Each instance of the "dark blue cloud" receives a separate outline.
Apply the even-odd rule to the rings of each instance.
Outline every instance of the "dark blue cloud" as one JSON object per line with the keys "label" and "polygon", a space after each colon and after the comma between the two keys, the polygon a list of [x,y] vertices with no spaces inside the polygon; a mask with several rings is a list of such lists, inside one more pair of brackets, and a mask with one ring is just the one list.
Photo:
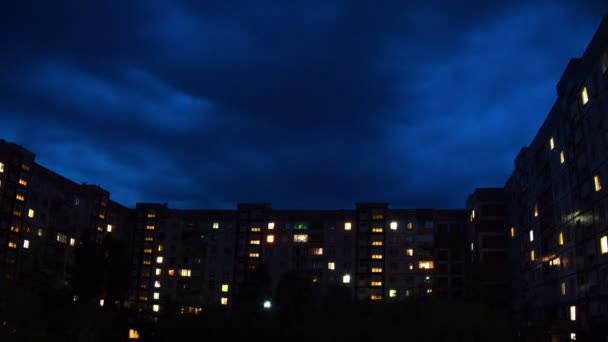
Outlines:
{"label": "dark blue cloud", "polygon": [[74,180],[99,184],[111,191],[113,198],[131,207],[137,201],[162,201],[178,207],[230,208],[238,201],[272,201],[277,208],[349,208],[356,201],[387,201],[398,207],[462,207],[468,193],[478,186],[502,186],[510,173],[517,150],[530,142],[556,98],[554,88],[569,59],[581,55],[608,6],[598,1],[583,5],[565,1],[480,3],[476,1],[349,2],[314,1],[277,3],[264,1],[129,1],[89,4],[77,1],[31,3],[24,1],[10,3],[0,16],[0,39],[7,48],[0,56],[4,67],[0,71],[0,136],[34,150],[40,163]]}

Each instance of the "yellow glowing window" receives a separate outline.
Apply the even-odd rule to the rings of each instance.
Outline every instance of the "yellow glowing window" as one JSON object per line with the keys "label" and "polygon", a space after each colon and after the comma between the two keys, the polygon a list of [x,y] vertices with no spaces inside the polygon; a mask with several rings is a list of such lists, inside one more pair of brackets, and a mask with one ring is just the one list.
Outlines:
{"label": "yellow glowing window", "polygon": [[105,219],[105,215],[101,213],[99,215],[100,220],[101,219]]}
{"label": "yellow glowing window", "polygon": [[33,209],[29,209],[28,212],[28,217],[30,218],[34,218],[35,214],[35,211]]}
{"label": "yellow glowing window", "polygon": [[382,273],[382,268],[372,268],[371,271],[373,273]]}
{"label": "yellow glowing window", "polygon": [[371,295],[370,297],[372,301],[382,300],[382,296],[380,295]]}
{"label": "yellow glowing window", "polygon": [[25,199],[25,197],[21,195],[17,194],[16,197],[17,200],[20,201],[24,201]]}
{"label": "yellow glowing window", "polygon": [[174,276],[175,274],[175,270],[173,269],[168,269],[168,272],[167,272],[169,276]]}
{"label": "yellow glowing window", "polygon": [[381,246],[383,245],[383,241],[372,241],[372,246]]}
{"label": "yellow glowing window", "polygon": [[16,226],[11,226],[10,231],[17,233],[20,231],[20,227]]}
{"label": "yellow glowing window", "polygon": [[585,105],[587,104],[589,100],[587,88],[585,87],[584,87],[581,93],[581,96],[582,104]]}
{"label": "yellow glowing window", "polygon": [[553,150],[555,148],[554,139],[552,136],[549,140],[550,150]]}
{"label": "yellow glowing window", "polygon": [[181,269],[180,271],[180,275],[183,277],[190,277],[191,275],[191,270],[189,269]]}
{"label": "yellow glowing window", "polygon": [[312,254],[315,255],[323,255],[323,248],[313,248],[312,250]]}
{"label": "yellow glowing window", "polygon": [[154,237],[148,236],[146,237],[145,238],[145,242],[152,242],[154,241]]}
{"label": "yellow glowing window", "polygon": [[414,255],[414,250],[412,249],[406,249],[406,256],[410,256],[410,257]]}
{"label": "yellow glowing window", "polygon": [[537,217],[538,215],[538,204],[535,204],[534,207],[534,216]]}
{"label": "yellow glowing window", "polygon": [[535,261],[535,252],[536,251],[532,250],[530,252],[530,261]]}
{"label": "yellow glowing window", "polygon": [[219,229],[220,224],[218,223],[220,222],[213,222],[212,227],[214,229]]}
{"label": "yellow glowing window", "polygon": [[162,269],[160,268],[156,268],[155,271],[155,275],[158,276],[162,275]]}
{"label": "yellow glowing window", "polygon": [[550,266],[559,266],[561,264],[561,260],[558,256],[557,258],[550,260],[549,263]]}
{"label": "yellow glowing window", "polygon": [[348,274],[344,274],[342,278],[342,282],[346,284],[351,282],[351,276]]}
{"label": "yellow glowing window", "polygon": [[260,240],[250,240],[250,245],[258,245],[260,244]]}
{"label": "yellow glowing window", "polygon": [[393,298],[397,296],[397,291],[394,289],[390,289],[389,292],[389,297]]}
{"label": "yellow glowing window", "polygon": [[147,218],[151,219],[156,218],[156,214],[154,213],[148,213],[147,216]]}
{"label": "yellow glowing window", "polygon": [[113,228],[114,227],[110,224],[108,224],[106,230],[108,232],[112,232]]}
{"label": "yellow glowing window", "polygon": [[565,158],[564,151],[561,151],[560,154],[560,162],[562,165],[565,161]]}
{"label": "yellow glowing window", "polygon": [[224,292],[225,293],[229,291],[229,285],[227,284],[222,284],[221,288],[221,292]]}
{"label": "yellow glowing window", "polygon": [[151,248],[147,248],[143,250],[143,253],[146,254],[150,254],[152,253],[152,249]]}
{"label": "yellow glowing window", "polygon": [[267,243],[270,244],[274,243],[274,235],[267,235],[266,240]]}
{"label": "yellow glowing window", "polygon": [[103,232],[103,230],[101,226],[98,226],[97,229],[97,231],[102,232]]}
{"label": "yellow glowing window", "polygon": [[156,263],[161,264],[163,263],[163,258],[162,256],[158,256],[156,259]]}
{"label": "yellow glowing window", "polygon": [[372,254],[371,258],[374,259],[381,259],[383,258],[382,254]]}
{"label": "yellow glowing window", "polygon": [[563,245],[564,243],[564,235],[562,231],[560,231],[558,235],[558,243],[559,245]]}
{"label": "yellow glowing window", "polygon": [[608,236],[605,235],[600,238],[600,244],[601,254],[605,254],[608,253]]}
{"label": "yellow glowing window", "polygon": [[412,222],[408,222],[407,225],[407,229],[411,230],[412,228],[413,230],[413,224]]}
{"label": "yellow glowing window", "polygon": [[529,241],[532,241],[530,242],[534,241],[534,231],[531,229],[529,232]]}
{"label": "yellow glowing window", "polygon": [[160,252],[164,251],[164,246],[161,244],[160,243],[157,247],[157,250]]}
{"label": "yellow glowing window", "polygon": [[398,223],[395,221],[394,221],[390,223],[390,229],[393,230],[397,230],[398,226]]}
{"label": "yellow glowing window", "polygon": [[4,171],[4,164],[2,163],[0,163],[0,173],[3,173]]}
{"label": "yellow glowing window", "polygon": [[565,282],[561,282],[561,295],[564,296],[566,295],[566,284]]}
{"label": "yellow glowing window", "polygon": [[259,227],[251,227],[251,232],[261,232],[261,228]]}
{"label": "yellow glowing window", "polygon": [[328,269],[331,270],[335,270],[335,263],[333,262],[328,262]]}
{"label": "yellow glowing window", "polygon": [[222,297],[221,300],[221,305],[227,305],[228,303],[228,298],[226,297]]}
{"label": "yellow glowing window", "polygon": [[429,294],[431,294],[433,291],[433,289],[426,289],[426,293]]}
{"label": "yellow glowing window", "polygon": [[602,188],[599,175],[595,175],[594,178],[595,191],[600,191]]}
{"label": "yellow glowing window", "polygon": [[154,287],[156,288],[160,288],[161,286],[160,280],[159,282],[157,279],[154,283]]}
{"label": "yellow glowing window", "polygon": [[373,229],[372,227],[372,232],[375,233],[382,233],[383,229],[379,227],[374,227]]}
{"label": "yellow glowing window", "polygon": [[345,222],[344,226],[344,230],[348,231],[352,230],[352,223],[350,222]]}
{"label": "yellow glowing window", "polygon": [[273,230],[275,227],[275,223],[273,222],[269,222],[267,226],[268,228],[268,230]]}
{"label": "yellow glowing window", "polygon": [[259,258],[259,253],[257,253],[251,252],[250,254],[249,252],[249,257],[252,258]]}
{"label": "yellow glowing window", "polygon": [[129,339],[139,339],[139,334],[137,330],[133,329],[129,329]]}
{"label": "yellow glowing window", "polygon": [[23,239],[23,248],[25,249],[29,249],[30,244],[29,240],[25,239],[24,241]]}
{"label": "yellow glowing window", "polygon": [[24,186],[28,186],[26,185],[28,184],[26,180],[22,179],[19,179],[19,184]]}
{"label": "yellow glowing window", "polygon": [[406,289],[406,297],[410,297],[412,295],[412,291],[410,289]]}
{"label": "yellow glowing window", "polygon": [[419,269],[433,269],[434,267],[434,262],[432,261],[419,261]]}
{"label": "yellow glowing window", "polygon": [[160,298],[160,293],[158,292],[154,292],[153,297],[154,300],[159,300]]}
{"label": "yellow glowing window", "polygon": [[513,237],[515,236],[515,231],[514,227],[511,227],[510,230],[510,236]]}
{"label": "yellow glowing window", "polygon": [[294,242],[297,243],[306,243],[308,240],[308,235],[306,234],[294,234]]}
{"label": "yellow glowing window", "polygon": [[161,307],[157,304],[154,304],[153,307],[153,311],[155,312],[159,312],[160,308]]}
{"label": "yellow glowing window", "polygon": [[155,228],[155,226],[153,225],[146,225],[146,229],[149,230],[154,230]]}
{"label": "yellow glowing window", "polygon": [[9,248],[17,248],[17,244],[14,242],[9,242],[8,245]]}
{"label": "yellow glowing window", "polygon": [[572,305],[571,307],[570,305],[570,320],[572,321],[576,321],[576,306]]}
{"label": "yellow glowing window", "polygon": [[143,265],[150,265],[151,263],[151,261],[149,260],[143,260]]}
{"label": "yellow glowing window", "polygon": [[372,281],[371,284],[372,287],[377,287],[382,286],[382,282],[378,281]]}

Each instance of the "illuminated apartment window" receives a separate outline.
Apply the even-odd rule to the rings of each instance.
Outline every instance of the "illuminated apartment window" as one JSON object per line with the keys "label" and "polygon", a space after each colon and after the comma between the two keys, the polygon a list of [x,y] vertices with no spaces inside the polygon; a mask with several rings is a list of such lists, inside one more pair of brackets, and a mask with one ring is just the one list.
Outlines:
{"label": "illuminated apartment window", "polygon": [[183,277],[191,277],[191,269],[181,269],[180,271],[180,275]]}
{"label": "illuminated apartment window", "polygon": [[147,216],[147,218],[151,219],[156,218],[156,214],[154,213],[148,213]]}
{"label": "illuminated apartment window", "polygon": [[260,244],[260,240],[250,240],[250,245],[258,245]]}
{"label": "illuminated apartment window", "polygon": [[293,238],[295,243],[306,243],[308,240],[308,235],[306,234],[294,234],[294,236]]}
{"label": "illuminated apartment window", "polygon": [[157,304],[154,304],[153,307],[153,312],[159,312],[160,308],[161,307]]}
{"label": "illuminated apartment window", "polygon": [[21,217],[22,216],[22,212],[17,210],[14,210],[13,213],[13,215],[17,217]]}
{"label": "illuminated apartment window", "polygon": [[75,246],[75,242],[76,242],[74,238],[70,238],[69,244],[71,245],[69,246],[73,246],[71,247]]}
{"label": "illuminated apartment window", "polygon": [[530,261],[535,261],[535,251],[534,249],[530,251]]}
{"label": "illuminated apartment window", "polygon": [[433,269],[434,267],[434,262],[432,261],[419,261],[419,269]]}
{"label": "illuminated apartment window", "polygon": [[351,276],[349,274],[345,274],[344,276],[343,274],[342,281],[343,283],[347,284],[351,282]]}
{"label": "illuminated apartment window", "polygon": [[605,254],[608,253],[608,236],[605,235],[600,238],[600,244],[601,254]]}
{"label": "illuminated apartment window", "polygon": [[410,297],[412,295],[412,291],[410,289],[406,289],[405,293],[406,297]]}
{"label": "illuminated apartment window", "polygon": [[35,211],[33,209],[29,209],[28,212],[28,217],[30,218],[34,218],[35,216]]}
{"label": "illuminated apartment window", "polygon": [[381,246],[383,245],[383,241],[372,241],[372,246]]}
{"label": "illuminated apartment window", "polygon": [[111,224],[108,224],[106,230],[108,232],[112,232],[112,230],[113,228]]}
{"label": "illuminated apartment window", "polygon": [[373,273],[382,273],[382,268],[372,268],[371,271]]}
{"label": "illuminated apartment window", "polygon": [[317,276],[313,276],[312,281],[313,283],[317,283],[318,281],[318,277]]}
{"label": "illuminated apartment window", "polygon": [[378,227],[374,227],[373,229],[372,227],[372,232],[375,233],[381,233],[383,232],[383,228]]}
{"label": "illuminated apartment window", "polygon": [[335,270],[335,263],[333,262],[328,262],[328,269],[331,270]]}
{"label": "illuminated apartment window", "polygon": [[228,303],[228,298],[226,297],[222,297],[221,300],[221,305],[227,305]]}
{"label": "illuminated apartment window", "polygon": [[261,228],[259,227],[251,227],[251,232],[261,232]]}
{"label": "illuminated apartment window", "polygon": [[383,258],[382,254],[372,254],[371,257],[373,259],[381,259]]}
{"label": "illuminated apartment window", "polygon": [[564,235],[562,231],[560,231],[558,235],[558,243],[560,246],[564,244]]}
{"label": "illuminated apartment window", "polygon": [[103,232],[103,230],[101,226],[98,226],[97,229],[97,231],[102,232]]}
{"label": "illuminated apartment window", "polygon": [[43,229],[41,228],[39,228],[37,232],[37,236],[42,237],[43,235]]}
{"label": "illuminated apartment window", "polygon": [[214,229],[219,229],[219,222],[213,222],[212,227]]}
{"label": "illuminated apartment window", "polygon": [[152,242],[154,241],[154,237],[148,236],[146,237],[145,238],[145,242]]}
{"label": "illuminated apartment window", "polygon": [[143,250],[143,253],[146,254],[150,254],[152,253],[152,249],[151,248],[147,248]]}
{"label": "illuminated apartment window", "polygon": [[155,271],[155,275],[158,276],[162,275],[162,269],[160,268],[156,268]]}
{"label": "illuminated apartment window", "polygon": [[565,161],[565,158],[564,151],[561,151],[560,154],[560,162],[562,165]]}
{"label": "illuminated apartment window", "polygon": [[11,226],[10,231],[17,233],[20,231],[20,227],[16,226]]}
{"label": "illuminated apartment window", "polygon": [[21,166],[24,171],[29,171],[30,169],[29,165],[25,164],[22,164]]}
{"label": "illuminated apartment window", "polygon": [[514,227],[511,227],[510,230],[510,236],[513,238],[515,235],[515,231]]}
{"label": "illuminated apartment window", "polygon": [[572,341],[576,341],[576,333],[570,333],[570,340]]}
{"label": "illuminated apartment window", "polygon": [[137,330],[133,329],[129,329],[129,339],[139,339],[139,334]]}
{"label": "illuminated apartment window", "polygon": [[566,295],[566,284],[565,282],[561,282],[561,295],[564,296]]}
{"label": "illuminated apartment window", "polygon": [[382,299],[382,296],[380,295],[371,295],[370,297],[372,301],[377,301]]}
{"label": "illuminated apartment window", "polygon": [[156,259],[156,263],[161,264],[163,263],[163,258],[162,256],[158,256]]}
{"label": "illuminated apartment window", "polygon": [[390,229],[393,230],[397,230],[398,228],[398,223],[395,221],[394,221],[390,223]]}
{"label": "illuminated apartment window", "polygon": [[59,242],[63,243],[67,243],[67,235],[60,233],[58,233],[56,239]]}
{"label": "illuminated apartment window", "polygon": [[474,251],[474,242],[471,242],[470,245],[470,250],[473,251]]}
{"label": "illuminated apartment window", "polygon": [[101,219],[105,219],[105,215],[101,213],[99,215],[100,220]]}
{"label": "illuminated apartment window", "polygon": [[222,284],[221,288],[221,292],[226,293],[229,291],[229,285],[227,284]]}
{"label": "illuminated apartment window", "polygon": [[534,216],[537,217],[538,215],[538,204],[535,204],[534,207]]}
{"label": "illuminated apartment window", "polygon": [[143,260],[143,265],[151,265],[151,261],[149,260]]}
{"label": "illuminated apartment window", "polygon": [[352,223],[350,222],[345,222],[344,226],[344,230],[349,231],[352,229]]}
{"label": "illuminated apartment window", "polygon": [[270,244],[274,243],[274,235],[267,235],[266,240],[267,243]]}
{"label": "illuminated apartment window", "polygon": [[105,302],[105,300],[104,299],[100,299],[99,302],[99,306],[102,307],[104,306]]}
{"label": "illuminated apartment window", "polygon": [[585,87],[583,87],[583,89],[581,93],[581,96],[582,104],[585,105],[587,104],[589,100],[587,88]]}
{"label": "illuminated apartment window", "polygon": [[30,244],[29,240],[25,239],[24,241],[23,239],[23,248],[25,249],[29,249]]}
{"label": "illuminated apartment window", "polygon": [[414,267],[412,263],[410,263],[408,267],[410,269],[408,270],[413,270]]}
{"label": "illuminated apartment window", "polygon": [[412,256],[414,255],[414,250],[410,248],[411,249],[406,249],[406,255],[411,257]]}
{"label": "illuminated apartment window", "polygon": [[149,230],[154,230],[155,228],[155,226],[153,225],[146,225],[146,229]]}
{"label": "illuminated apartment window", "polygon": [[156,288],[160,288],[161,286],[160,280],[159,282],[157,279],[154,283],[154,287]]}
{"label": "illuminated apartment window", "polygon": [[428,294],[432,294],[433,290],[434,289],[426,289],[426,293]]}
{"label": "illuminated apartment window", "polygon": [[378,287],[382,286],[382,282],[378,281],[372,281],[371,284],[372,287]]}
{"label": "illuminated apartment window", "polygon": [[316,255],[318,256],[323,255],[323,248],[313,248],[312,251],[312,255]]}
{"label": "illuminated apartment window", "polygon": [[22,179],[21,180],[20,178],[18,183],[23,186],[27,186],[27,184],[28,184],[26,180]]}
{"label": "illuminated apartment window", "polygon": [[412,222],[408,222],[407,225],[407,229],[409,230],[413,229],[413,224]]}
{"label": "illuminated apartment window", "polygon": [[555,146],[554,142],[554,138],[552,136],[549,140],[550,150],[554,150]]}
{"label": "illuminated apartment window", "polygon": [[259,253],[256,253],[253,252],[249,253],[249,258],[259,258]]}
{"label": "illuminated apartment window", "polygon": [[532,229],[529,232],[529,241],[532,241],[530,242],[534,241],[534,233]]}
{"label": "illuminated apartment window", "polygon": [[17,194],[16,197],[16,198],[18,201],[22,201],[22,203],[25,199],[25,197],[21,195]]}
{"label": "illuminated apartment window", "polygon": [[167,275],[168,274],[170,276],[174,276],[175,274],[175,270],[173,269],[168,269]]}
{"label": "illuminated apartment window", "polygon": [[268,226],[268,230],[273,230],[275,227],[275,223],[273,222],[269,222],[267,228]]}
{"label": "illuminated apartment window", "polygon": [[394,289],[390,289],[389,292],[389,297],[393,298],[397,296],[397,291]]}
{"label": "illuminated apartment window", "polygon": [[602,188],[599,175],[595,175],[594,178],[595,191],[600,191]]}
{"label": "illuminated apartment window", "polygon": [[160,252],[164,251],[164,246],[161,244],[160,243],[157,247],[157,251]]}
{"label": "illuminated apartment window", "polygon": [[475,211],[474,208],[471,212],[470,219],[472,222],[474,218],[475,220]]}
{"label": "illuminated apartment window", "polygon": [[8,245],[9,248],[17,248],[17,244],[14,242],[9,242]]}
{"label": "illuminated apartment window", "polygon": [[3,173],[4,171],[4,164],[0,162],[0,173]]}
{"label": "illuminated apartment window", "polygon": [[576,321],[576,306],[572,305],[571,307],[570,305],[570,320],[572,321]]}

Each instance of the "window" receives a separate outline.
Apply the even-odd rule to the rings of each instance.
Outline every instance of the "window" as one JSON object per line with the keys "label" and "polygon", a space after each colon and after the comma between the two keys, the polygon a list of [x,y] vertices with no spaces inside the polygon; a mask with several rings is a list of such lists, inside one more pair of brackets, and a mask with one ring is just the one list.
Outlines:
{"label": "window", "polygon": [[20,231],[20,227],[16,226],[11,226],[10,231],[17,233]]}
{"label": "window", "polygon": [[4,164],[0,162],[0,173],[3,173],[4,171]]}
{"label": "window", "polygon": [[164,246],[161,244],[160,243],[157,247],[157,251],[161,252],[164,251]]}
{"label": "window", "polygon": [[99,306],[102,307],[104,306],[105,302],[105,300],[104,299],[100,299],[99,302]]}
{"label": "window", "polygon": [[137,330],[133,329],[129,329],[129,339],[139,339],[139,334]]}
{"label": "window", "polygon": [[313,248],[312,251],[312,255],[319,255],[317,256],[323,255],[323,248]]}
{"label": "window", "polygon": [[533,248],[530,252],[530,261],[535,261],[535,252]]}
{"label": "window", "polygon": [[162,269],[160,268],[156,268],[155,270],[155,274],[156,276],[160,276],[162,273]]}
{"label": "window", "polygon": [[397,291],[394,289],[390,289],[389,292],[389,297],[393,298],[397,296]]}
{"label": "window", "polygon": [[268,230],[273,230],[275,227],[275,223],[273,222],[269,222],[267,228],[268,226]]}
{"label": "window", "polygon": [[9,242],[8,245],[9,248],[17,248],[17,244],[14,242]]}
{"label": "window", "polygon": [[111,226],[113,225],[109,224],[108,223],[106,231],[108,232],[112,232],[113,227]]}
{"label": "window", "polygon": [[572,341],[576,341],[576,333],[570,333],[570,340]]}
{"label": "window", "polygon": [[378,287],[382,286],[382,282],[378,281],[372,281],[371,284],[372,287]]}
{"label": "window", "polygon": [[433,269],[434,267],[434,262],[432,261],[419,261],[419,269]]}
{"label": "window", "polygon": [[390,229],[393,230],[397,230],[398,228],[398,223],[395,221],[394,221],[390,223]]}
{"label": "window", "polygon": [[104,218],[105,220],[105,215],[101,213],[97,216],[99,216],[99,218],[103,220]]}
{"label": "window", "polygon": [[294,242],[297,243],[306,243],[308,240],[308,235],[306,234],[294,234]]}
{"label": "window", "polygon": [[19,179],[19,184],[25,186],[27,186],[28,182],[27,181],[23,179]]}
{"label": "window", "polygon": [[67,235],[60,233],[58,233],[56,239],[59,242],[63,243],[67,243]]}
{"label": "window", "polygon": [[534,207],[534,217],[537,217],[538,215],[538,204],[535,204]]}
{"label": "window", "polygon": [[226,293],[229,291],[229,285],[227,284],[222,284],[221,288],[221,292]]}
{"label": "window", "polygon": [[154,230],[155,228],[155,226],[153,225],[146,225],[146,229],[149,230]]}
{"label": "window", "polygon": [[383,232],[383,228],[379,227],[374,227],[373,229],[372,227],[372,232],[375,233],[381,233]]}
{"label": "window", "polygon": [[151,261],[149,260],[143,260],[143,265],[150,265],[151,263]]}
{"label": "window", "polygon": [[189,269],[181,269],[180,271],[180,275],[183,277],[190,277],[191,275],[191,270]]}
{"label": "window", "polygon": [[335,270],[335,263],[333,262],[328,262],[328,269],[331,270]]}
{"label": "window", "polygon": [[596,192],[601,190],[602,188],[599,175],[595,175],[594,177],[594,181],[595,189]]}
{"label": "window", "polygon": [[344,226],[344,230],[346,231],[350,231],[352,228],[352,223],[350,222],[345,222]]}
{"label": "window", "polygon": [[21,217],[22,215],[21,211],[15,210],[13,211],[13,215],[17,217]]}
{"label": "window", "polygon": [[410,297],[412,295],[412,291],[410,289],[406,289],[406,297]]}
{"label": "window", "polygon": [[267,235],[266,240],[267,243],[270,244],[274,243],[274,235]]}
{"label": "window", "polygon": [[222,297],[221,300],[221,305],[227,305],[228,303],[228,298],[226,297]]}
{"label": "window", "polygon": [[605,254],[608,253],[608,236],[606,235],[605,235],[600,238],[600,244],[601,254]]}
{"label": "window", "polygon": [[252,252],[250,253],[249,254],[249,258],[259,258],[259,253]]}
{"label": "window", "polygon": [[26,164],[22,164],[21,166],[22,170],[27,171],[31,170],[30,169],[30,167]]}
{"label": "window", "polygon": [[411,249],[406,249],[406,255],[411,257],[412,256],[414,255],[414,250],[410,248]]}
{"label": "window", "polygon": [[372,246],[381,246],[383,245],[383,241],[372,241]]}
{"label": "window", "polygon": [[513,238],[515,235],[515,231],[514,227],[511,227],[510,232],[510,236]]}
{"label": "window", "polygon": [[530,242],[534,241],[534,233],[532,229],[529,232],[529,241],[532,241]]}
{"label": "window", "polygon": [[163,258],[162,256],[158,256],[156,259],[156,263],[161,264],[163,263]]}
{"label": "window", "polygon": [[74,238],[70,238],[70,240],[69,242],[70,246],[73,246],[71,247],[75,246],[75,240]]}
{"label": "window", "polygon": [[373,302],[374,301],[382,300],[382,296],[380,295],[371,295],[370,298]]}
{"label": "window", "polygon": [[371,271],[373,273],[382,273],[382,268],[372,268]]}
{"label": "window", "polygon": [[169,269],[167,273],[169,276],[174,276],[175,272],[175,270],[173,269]]}
{"label": "window", "polygon": [[155,312],[159,312],[160,308],[161,307],[157,304],[154,304],[153,307],[153,311]]}
{"label": "window", "polygon": [[381,259],[383,258],[382,254],[372,254],[371,257],[373,259]]}
{"label": "window", "polygon": [[259,227],[251,227],[250,231],[253,232],[261,232],[261,228]]}
{"label": "window", "polygon": [[219,229],[220,225],[219,222],[213,222],[212,224],[212,228],[215,229]]}
{"label": "window", "polygon": [[473,219],[475,219],[475,211],[474,208],[471,212],[470,216],[470,220],[472,223]]}
{"label": "window", "polygon": [[572,321],[576,321],[576,306],[572,305],[571,307],[570,305],[570,320]]}
{"label": "window", "polygon": [[22,202],[25,201],[25,197],[21,195],[17,194],[16,197],[17,200]]}
{"label": "window", "polygon": [[549,140],[550,150],[554,150],[555,146],[554,142],[554,138],[552,137],[551,136]]}
{"label": "window", "polygon": [[37,232],[37,236],[42,237],[43,235],[43,229],[41,228],[39,228]]}
{"label": "window", "polygon": [[144,254],[151,254],[152,252],[152,248],[145,248],[143,251]]}
{"label": "window", "polygon": [[473,251],[474,251],[474,242],[471,242],[470,245],[470,250]]}
{"label": "window", "polygon": [[566,295],[566,284],[563,280],[563,282],[561,282],[561,295],[564,296]]}
{"label": "window", "polygon": [[345,274],[344,276],[343,274],[342,281],[343,283],[347,284],[351,282],[351,276],[349,274]]}
{"label": "window", "polygon": [[583,89],[581,93],[581,96],[582,104],[585,105],[587,104],[589,100],[587,88],[585,87],[583,87]]}
{"label": "window", "polygon": [[24,241],[23,239],[23,247],[24,249],[28,249],[30,244],[29,240],[25,239]]}
{"label": "window", "polygon": [[156,280],[154,283],[154,287],[156,288],[160,288],[161,286],[160,281]]}
{"label": "window", "polygon": [[408,222],[407,225],[407,229],[409,230],[413,229],[413,224],[412,222]]}
{"label": "window", "polygon": [[250,245],[258,245],[260,244],[260,240],[250,240]]}
{"label": "window", "polygon": [[426,289],[426,293],[428,294],[432,294],[433,290],[431,289]]}
{"label": "window", "polygon": [[564,244],[564,235],[562,231],[560,231],[558,235],[558,243],[560,246]]}
{"label": "window", "polygon": [[156,214],[154,213],[148,213],[147,216],[148,219],[151,219],[156,218]]}
{"label": "window", "polygon": [[560,153],[560,162],[562,165],[565,161],[565,157],[563,149]]}
{"label": "window", "polygon": [[146,237],[145,238],[145,242],[153,242],[154,240],[154,238],[150,236]]}

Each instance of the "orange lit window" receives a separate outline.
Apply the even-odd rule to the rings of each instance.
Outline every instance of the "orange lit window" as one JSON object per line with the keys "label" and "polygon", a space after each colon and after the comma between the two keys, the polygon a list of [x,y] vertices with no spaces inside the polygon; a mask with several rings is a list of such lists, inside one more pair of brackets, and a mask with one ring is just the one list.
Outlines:
{"label": "orange lit window", "polygon": [[383,241],[372,241],[372,246],[381,246],[383,245]]}
{"label": "orange lit window", "polygon": [[150,254],[152,253],[152,249],[151,248],[147,248],[143,250],[143,253],[146,254]]}
{"label": "orange lit window", "polygon": [[414,255],[414,250],[410,248],[411,249],[406,249],[406,255],[411,257],[412,256]]}
{"label": "orange lit window", "polygon": [[552,136],[549,140],[550,150],[553,150],[555,148],[554,139]]}
{"label": "orange lit window", "polygon": [[371,271],[373,273],[382,273],[382,268],[372,268]]}
{"label": "orange lit window", "polygon": [[372,301],[382,300],[382,296],[380,295],[371,295],[371,297],[370,297]]}
{"label": "orange lit window", "polygon": [[306,243],[308,240],[308,235],[306,234],[294,234],[293,238],[295,243]]}
{"label": "orange lit window", "polygon": [[510,232],[510,236],[513,238],[515,235],[515,231],[514,227],[511,227]]}
{"label": "orange lit window", "polygon": [[602,188],[599,175],[595,175],[594,177],[594,181],[595,191],[600,191]]}
{"label": "orange lit window", "polygon": [[22,215],[21,211],[14,210],[13,213],[14,216],[21,217]]}
{"label": "orange lit window", "polygon": [[564,243],[564,235],[562,231],[560,231],[558,235],[558,243],[559,245],[563,245]]}
{"label": "orange lit window", "polygon": [[261,228],[259,227],[251,227],[251,232],[261,232]]}
{"label": "orange lit window", "polygon": [[30,169],[30,167],[26,164],[22,164],[21,166],[24,171],[29,171]]}
{"label": "orange lit window", "polygon": [[372,227],[372,232],[375,233],[381,233],[383,232],[383,228],[379,227],[374,227],[373,229]]}
{"label": "orange lit window", "polygon": [[17,244],[14,242],[9,242],[8,245],[9,248],[17,248]]}
{"label": "orange lit window", "polygon": [[99,215],[100,220],[101,219],[105,219],[105,215],[101,213]]}
{"label": "orange lit window", "polygon": [[267,235],[266,240],[267,243],[270,244],[274,243],[274,235]]}
{"label": "orange lit window", "polygon": [[250,240],[250,245],[258,245],[260,244],[260,240]]}
{"label": "orange lit window", "polygon": [[581,93],[581,96],[582,104],[585,105],[587,104],[589,100],[587,88],[585,87],[584,87]]}
{"label": "orange lit window", "polygon": [[373,259],[381,259],[383,258],[382,254],[374,254],[370,257]]}
{"label": "orange lit window", "polygon": [[21,195],[17,194],[16,197],[16,199],[19,201],[23,201],[21,202],[25,201],[25,197]]}
{"label": "orange lit window", "polygon": [[426,293],[429,294],[431,294],[433,291],[433,289],[426,289]]}
{"label": "orange lit window", "polygon": [[19,184],[25,186],[27,186],[28,182],[27,181],[23,179],[19,179]]}
{"label": "orange lit window", "polygon": [[537,217],[539,212],[538,211],[538,204],[535,204],[534,207],[534,216]]}
{"label": "orange lit window", "polygon": [[168,273],[169,276],[174,276],[175,272],[175,270],[173,269],[168,269],[167,273]]}
{"label": "orange lit window", "polygon": [[147,218],[153,219],[151,218],[156,218],[156,214],[154,213],[149,213],[147,214]]}
{"label": "orange lit window", "polygon": [[251,252],[250,254],[249,252],[249,257],[252,258],[259,258],[259,253],[257,253]]}
{"label": "orange lit window", "polygon": [[154,230],[155,228],[155,226],[153,225],[146,225],[146,229],[149,230]]}
{"label": "orange lit window", "polygon": [[143,260],[143,265],[151,265],[151,261],[149,260]]}
{"label": "orange lit window", "polygon": [[331,270],[335,270],[335,263],[333,262],[328,262],[328,269]]}
{"label": "orange lit window", "polygon": [[434,262],[432,261],[419,261],[419,269],[433,269],[434,267]]}
{"label": "orange lit window", "polygon": [[313,248],[312,251],[312,255],[323,255],[323,248]]}
{"label": "orange lit window", "polygon": [[17,233],[20,231],[20,227],[16,226],[11,226],[10,231]]}
{"label": "orange lit window", "polygon": [[372,281],[371,284],[372,287],[377,287],[382,286],[382,282],[378,281]]}
{"label": "orange lit window", "polygon": [[532,250],[530,252],[530,261],[534,261],[535,259],[535,252],[536,251]]}
{"label": "orange lit window", "polygon": [[154,237],[148,236],[146,238],[145,236],[145,241],[148,242],[152,242],[154,241]]}

